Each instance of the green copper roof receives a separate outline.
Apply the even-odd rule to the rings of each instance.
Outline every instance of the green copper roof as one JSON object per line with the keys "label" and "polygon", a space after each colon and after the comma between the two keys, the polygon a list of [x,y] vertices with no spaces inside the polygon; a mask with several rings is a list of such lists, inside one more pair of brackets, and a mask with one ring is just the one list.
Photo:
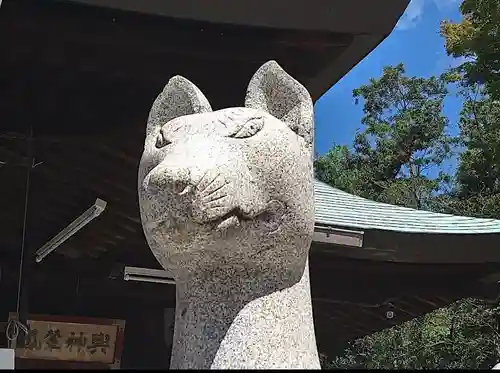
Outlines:
{"label": "green copper roof", "polygon": [[316,224],[345,227],[349,228],[386,230],[413,233],[469,234],[477,234],[500,233],[500,220],[465,217],[411,209],[373,201],[353,195],[332,187],[315,179],[314,183],[315,197],[315,210]]}

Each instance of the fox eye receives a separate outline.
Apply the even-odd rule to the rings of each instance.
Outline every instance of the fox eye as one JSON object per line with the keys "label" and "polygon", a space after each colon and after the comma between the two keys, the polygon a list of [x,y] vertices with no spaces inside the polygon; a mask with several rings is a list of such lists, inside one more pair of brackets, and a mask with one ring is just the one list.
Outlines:
{"label": "fox eye", "polygon": [[162,148],[172,143],[168,140],[165,135],[163,130],[161,130],[157,137],[155,146],[159,149],[160,148]]}
{"label": "fox eye", "polygon": [[228,137],[242,139],[251,137],[258,133],[263,128],[264,124],[264,119],[261,117],[254,117],[238,125],[232,133],[228,135]]}

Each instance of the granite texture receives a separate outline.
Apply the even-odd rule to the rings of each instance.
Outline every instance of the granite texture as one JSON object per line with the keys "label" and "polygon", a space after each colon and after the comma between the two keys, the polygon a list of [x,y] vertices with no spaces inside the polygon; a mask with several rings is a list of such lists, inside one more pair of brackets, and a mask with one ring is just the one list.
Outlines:
{"label": "granite texture", "polygon": [[173,77],[153,104],[148,120],[144,151],[139,168],[138,186],[142,224],[149,246],[161,265],[175,276],[177,291],[176,316],[171,368],[307,368],[320,368],[314,332],[308,268],[308,255],[314,228],[313,174],[312,165],[313,123],[313,104],[307,90],[289,75],[274,61],[269,61],[256,72],[249,85],[244,107],[212,111],[209,102],[194,84],[180,76]]}

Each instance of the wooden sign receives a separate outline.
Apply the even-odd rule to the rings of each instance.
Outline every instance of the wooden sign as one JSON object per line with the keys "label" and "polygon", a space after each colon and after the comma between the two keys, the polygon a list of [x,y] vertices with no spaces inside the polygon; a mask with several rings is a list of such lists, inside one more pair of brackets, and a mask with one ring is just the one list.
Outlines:
{"label": "wooden sign", "polygon": [[[59,317],[42,315],[30,315],[27,321],[29,332],[26,338],[26,342],[24,348],[16,348],[16,357],[23,359],[34,359],[68,361],[78,362],[107,364],[112,368],[119,368],[123,339],[125,321],[119,320]],[[15,317],[12,313],[10,317]]]}

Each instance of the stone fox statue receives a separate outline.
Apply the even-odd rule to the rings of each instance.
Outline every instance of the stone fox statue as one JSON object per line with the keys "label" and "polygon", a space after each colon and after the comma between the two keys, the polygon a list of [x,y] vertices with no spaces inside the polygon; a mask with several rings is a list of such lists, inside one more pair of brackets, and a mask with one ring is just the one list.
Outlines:
{"label": "stone fox statue", "polygon": [[148,120],[144,150],[139,168],[138,186],[142,224],[150,248],[162,266],[174,276],[176,283],[176,312],[171,368],[320,368],[315,339],[309,282],[308,255],[314,228],[313,174],[312,165],[313,123],[313,104],[307,90],[289,75],[273,60],[263,65],[250,80],[244,107],[213,111],[207,99],[193,83],[180,76],[173,77],[153,104]]}

